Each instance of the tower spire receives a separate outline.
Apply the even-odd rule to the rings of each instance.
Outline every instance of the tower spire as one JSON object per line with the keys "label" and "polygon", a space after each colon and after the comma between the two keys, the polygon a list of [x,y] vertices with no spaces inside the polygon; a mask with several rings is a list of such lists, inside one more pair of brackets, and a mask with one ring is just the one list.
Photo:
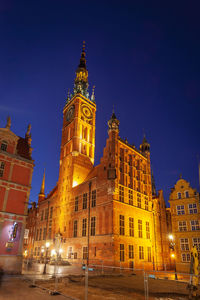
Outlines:
{"label": "tower spire", "polygon": [[110,120],[108,122],[109,131],[112,130],[120,131],[119,130],[119,121],[116,117],[114,110],[114,106],[113,108],[112,115]]}
{"label": "tower spire", "polygon": [[44,171],[42,183],[40,191],[40,195],[45,195],[45,168]]}
{"label": "tower spire", "polygon": [[86,65],[86,58],[85,45],[85,41],[83,41],[82,51],[81,53],[80,62],[76,71],[76,76],[74,84],[74,94],[76,94],[80,93],[87,98],[89,97],[88,88],[89,84],[88,83],[88,73]]}

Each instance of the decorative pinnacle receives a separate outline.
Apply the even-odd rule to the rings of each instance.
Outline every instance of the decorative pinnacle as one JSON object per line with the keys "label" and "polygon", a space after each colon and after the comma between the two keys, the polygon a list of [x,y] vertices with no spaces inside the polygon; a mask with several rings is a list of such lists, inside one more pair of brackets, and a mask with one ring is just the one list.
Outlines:
{"label": "decorative pinnacle", "polygon": [[31,126],[31,124],[28,124],[27,131],[26,130],[26,135],[24,136],[29,137],[30,136]]}
{"label": "decorative pinnacle", "polygon": [[44,171],[42,183],[40,191],[40,194],[45,195],[44,191],[45,189],[45,168]]}
{"label": "decorative pinnacle", "polygon": [[5,128],[10,129],[11,125],[11,119],[9,115],[7,118],[7,122]]}

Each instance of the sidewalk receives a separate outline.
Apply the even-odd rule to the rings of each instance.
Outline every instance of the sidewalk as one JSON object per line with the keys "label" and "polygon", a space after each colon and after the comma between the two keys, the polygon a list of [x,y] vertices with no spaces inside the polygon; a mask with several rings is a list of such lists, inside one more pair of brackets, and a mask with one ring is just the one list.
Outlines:
{"label": "sidewalk", "polygon": [[37,300],[35,299],[44,300],[52,300],[52,296],[54,300],[63,300],[70,299],[70,298],[62,296],[63,295],[53,296],[49,295],[47,291],[36,287],[36,288],[29,288],[30,282],[25,281],[22,276],[7,276],[5,275],[1,284],[0,289],[0,300],[24,300],[28,299],[29,300]]}

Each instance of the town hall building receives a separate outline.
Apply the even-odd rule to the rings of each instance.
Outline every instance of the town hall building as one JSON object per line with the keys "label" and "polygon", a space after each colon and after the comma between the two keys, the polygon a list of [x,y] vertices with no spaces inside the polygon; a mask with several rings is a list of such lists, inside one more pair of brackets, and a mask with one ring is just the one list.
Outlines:
{"label": "town hall building", "polygon": [[148,269],[164,269],[169,262],[169,246],[167,233],[166,209],[162,191],[156,193],[151,174],[150,147],[145,136],[138,150],[127,141],[122,139],[119,134],[119,121],[114,111],[108,121],[108,136],[100,164],[94,165],[95,150],[96,108],[97,104],[93,89],[91,97],[88,91],[88,73],[86,65],[85,49],[83,45],[79,66],[76,71],[73,94],[68,96],[63,111],[63,121],[60,157],[59,179],[56,185],[49,195],[45,196],[45,175],[43,179],[38,201],[38,207],[34,204],[29,211],[29,218],[37,217],[37,221],[29,224],[29,233],[32,232],[27,239],[26,251],[29,257],[40,259],[47,252],[47,256],[52,259],[58,256],[71,262],[76,262],[94,264],[104,263],[106,265],[140,268],[144,266]]}

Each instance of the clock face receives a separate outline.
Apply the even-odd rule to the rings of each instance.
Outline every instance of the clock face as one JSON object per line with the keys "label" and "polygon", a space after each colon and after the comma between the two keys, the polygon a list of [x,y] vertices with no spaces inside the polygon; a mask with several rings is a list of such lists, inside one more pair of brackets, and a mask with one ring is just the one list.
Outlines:
{"label": "clock face", "polygon": [[72,105],[68,110],[66,114],[66,120],[69,121],[71,120],[74,114],[74,105]]}
{"label": "clock face", "polygon": [[86,105],[85,104],[81,106],[82,114],[83,114],[85,118],[90,119],[92,119],[92,112],[90,108]]}

